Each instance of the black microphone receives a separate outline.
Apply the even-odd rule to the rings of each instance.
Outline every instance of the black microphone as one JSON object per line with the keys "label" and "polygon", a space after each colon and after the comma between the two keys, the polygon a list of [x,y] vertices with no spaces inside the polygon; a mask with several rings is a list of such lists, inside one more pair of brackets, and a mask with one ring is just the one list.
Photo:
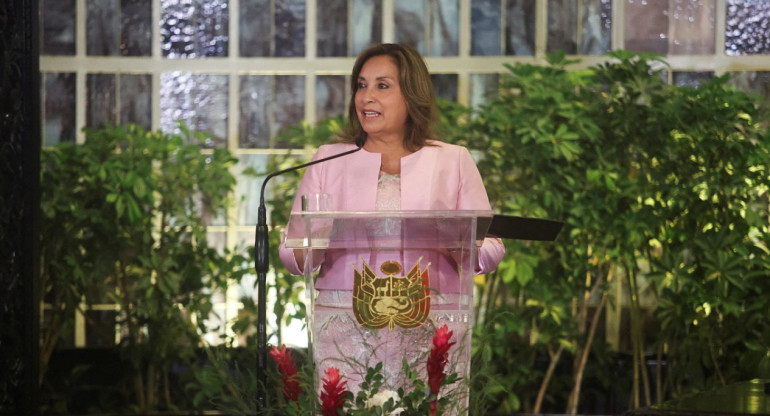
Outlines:
{"label": "black microphone", "polygon": [[268,229],[266,219],[266,209],[264,199],[266,184],[273,177],[289,172],[354,153],[362,149],[366,141],[366,137],[358,137],[355,142],[357,147],[352,150],[333,155],[296,166],[271,173],[264,179],[261,188],[255,239],[255,269],[257,273],[258,287],[258,316],[257,331],[258,353],[258,370],[257,374],[258,392],[258,406],[264,408],[266,401],[265,392],[266,388],[267,348],[266,325],[266,275],[269,269],[269,248]]}

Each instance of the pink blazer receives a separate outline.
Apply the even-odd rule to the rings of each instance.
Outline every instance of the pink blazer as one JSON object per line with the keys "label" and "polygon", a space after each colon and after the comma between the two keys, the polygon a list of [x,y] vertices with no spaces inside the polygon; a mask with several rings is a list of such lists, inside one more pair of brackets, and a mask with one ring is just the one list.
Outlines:
{"label": "pink blazer", "polygon": [[[436,146],[425,146],[420,150],[401,159],[401,210],[490,210],[490,204],[480,175],[474,161],[465,147],[440,142],[431,142]],[[301,182],[293,204],[293,211],[301,211],[301,195],[309,193],[326,193],[332,195],[332,209],[338,211],[374,211],[381,160],[380,153],[370,153],[363,149],[355,153],[308,167]],[[331,259],[327,257],[322,265],[316,284],[316,289],[352,290],[353,275],[347,270],[352,262],[361,271],[361,258]],[[486,238],[479,252],[476,273],[484,273],[495,269],[503,257],[505,250],[501,240],[496,238]],[[354,149],[353,144],[332,144],[321,146],[314,156],[314,160]],[[286,248],[283,241],[278,249],[282,262],[291,273],[301,274],[292,250]],[[444,258],[430,259],[432,270],[446,271],[449,276],[456,268],[449,259]],[[457,281],[442,281],[440,290],[447,292],[458,292]],[[412,267],[416,259],[402,259],[405,272]]]}

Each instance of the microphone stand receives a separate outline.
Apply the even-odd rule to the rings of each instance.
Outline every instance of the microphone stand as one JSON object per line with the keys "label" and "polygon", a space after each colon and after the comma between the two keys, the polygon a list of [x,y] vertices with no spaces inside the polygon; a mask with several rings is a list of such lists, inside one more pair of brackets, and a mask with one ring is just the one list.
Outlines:
{"label": "microphone stand", "polygon": [[269,179],[282,174],[357,152],[363,148],[365,138],[358,138],[356,142],[356,149],[344,152],[271,173],[264,179],[261,188],[255,239],[255,269],[257,274],[258,288],[258,295],[257,299],[258,307],[257,337],[258,347],[257,392],[257,406],[263,409],[266,405],[267,373],[267,347],[266,324],[266,275],[269,270],[269,249],[268,228],[266,220],[266,209],[264,199],[266,185]]}

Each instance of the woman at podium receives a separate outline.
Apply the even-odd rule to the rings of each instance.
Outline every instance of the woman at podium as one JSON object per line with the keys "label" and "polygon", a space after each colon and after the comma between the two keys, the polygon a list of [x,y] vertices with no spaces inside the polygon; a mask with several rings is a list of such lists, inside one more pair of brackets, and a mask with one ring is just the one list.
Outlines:
{"label": "woman at podium", "polygon": [[[358,152],[307,167],[293,205],[293,211],[302,211],[301,195],[326,195],[330,205],[325,210],[338,212],[421,211],[491,211],[490,204],[479,172],[468,150],[463,147],[441,142],[437,136],[438,108],[429,72],[422,56],[411,47],[397,44],[378,44],[367,48],[357,59],[352,70],[348,121],[336,144],[322,145],[314,156],[314,161],[361,147]],[[474,265],[466,265],[465,274],[485,273],[496,268],[505,251],[501,240],[481,235],[473,255],[444,248],[431,253],[389,246],[382,250],[328,250],[320,260],[316,276],[311,280],[317,293],[310,319],[312,346],[318,372],[322,374],[324,367],[335,366],[351,381],[347,384],[354,389],[368,367],[384,361],[386,377],[394,391],[403,380],[399,375],[406,345],[429,341],[439,322],[452,324],[459,341],[469,349],[472,316],[455,310],[472,306],[472,282],[464,285],[458,275],[458,267],[463,259],[474,259]],[[395,297],[376,298],[385,291],[407,293],[407,283],[426,277],[430,281],[428,290],[408,293],[426,293],[430,311],[419,325],[408,325],[420,312],[411,311],[411,316],[396,318],[387,314],[406,304],[417,305],[415,299]],[[398,219],[385,219],[367,224],[371,238],[408,237],[422,231],[405,229],[405,222]],[[281,260],[290,272],[303,275],[306,250],[287,247],[284,240],[279,249]],[[456,357],[455,366],[461,370],[469,366],[469,350]],[[420,347],[407,361],[420,363]],[[435,315],[443,309],[453,310],[446,315]],[[409,282],[396,279],[410,277]],[[362,307],[351,312],[356,304]]]}
{"label": "woman at podium", "polygon": [[[314,156],[315,160],[354,149],[357,143],[364,143],[361,152],[308,167],[297,192],[292,211],[301,211],[301,195],[330,194],[331,207],[327,210],[342,211],[408,210],[490,210],[490,204],[479,172],[467,148],[440,142],[435,132],[439,115],[431,78],[422,56],[409,46],[397,44],[377,44],[363,51],[354,64],[351,80],[352,93],[348,113],[349,122],[341,133],[339,143],[321,146]],[[505,253],[501,239],[486,238],[479,250],[477,272],[484,273],[495,269]],[[302,250],[287,250],[282,243],[280,250],[281,260],[291,273],[302,274]],[[316,289],[346,287],[343,276],[322,276],[316,283]]]}

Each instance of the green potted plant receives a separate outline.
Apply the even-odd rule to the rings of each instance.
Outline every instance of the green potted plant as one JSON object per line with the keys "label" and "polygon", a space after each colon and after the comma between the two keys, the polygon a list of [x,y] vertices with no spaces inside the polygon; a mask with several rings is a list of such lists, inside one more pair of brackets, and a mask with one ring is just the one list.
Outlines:
{"label": "green potted plant", "polygon": [[[121,326],[120,341],[115,347],[126,373],[113,375],[129,409],[142,412],[187,406],[172,396],[173,375],[172,366],[190,366],[202,341],[205,323],[212,313],[212,295],[226,288],[229,279],[236,281],[249,270],[247,258],[239,254],[218,250],[207,241],[206,220],[222,213],[229,202],[235,179],[229,170],[236,160],[224,149],[202,151],[200,144],[207,136],[180,125],[180,134],[145,131],[134,124],[87,130],[84,144],[63,144],[42,151],[41,293],[47,308],[47,318],[42,330],[41,383],[46,381],[45,372],[52,354],[66,332],[71,330],[75,312],[88,316],[84,309],[94,304],[113,304],[118,306],[115,324]],[[93,394],[93,406],[98,407],[98,391]]]}
{"label": "green potted plant", "polygon": [[[510,76],[502,78],[500,93],[471,117],[458,137],[481,154],[480,166],[491,198],[505,213],[560,218],[567,224],[555,245],[511,243],[507,260],[481,284],[481,329],[496,336],[489,359],[510,364],[508,384],[517,393],[500,396],[507,411],[523,404],[527,411],[540,412],[548,383],[565,351],[572,359],[569,397],[556,399],[567,403],[561,412],[578,413],[581,384],[595,345],[597,328],[607,303],[623,301],[609,295],[610,284],[625,286],[629,297],[632,369],[631,408],[645,405],[691,388],[701,389],[746,377],[752,364],[765,354],[769,320],[755,312],[767,302],[757,296],[767,287],[768,196],[770,148],[766,113],[751,95],[729,88],[729,76],[717,77],[695,88],[665,84],[666,63],[659,56],[614,50],[606,62],[582,71],[568,71],[571,62],[561,53],[548,55],[549,65],[509,65]],[[652,397],[645,355],[667,351],[667,374],[658,371],[657,398]],[[655,335],[645,331],[643,317],[662,329]],[[547,357],[544,371],[538,369],[533,357]],[[738,324],[741,319],[751,319],[752,329]],[[537,389],[527,388],[527,384],[542,381]]]}

